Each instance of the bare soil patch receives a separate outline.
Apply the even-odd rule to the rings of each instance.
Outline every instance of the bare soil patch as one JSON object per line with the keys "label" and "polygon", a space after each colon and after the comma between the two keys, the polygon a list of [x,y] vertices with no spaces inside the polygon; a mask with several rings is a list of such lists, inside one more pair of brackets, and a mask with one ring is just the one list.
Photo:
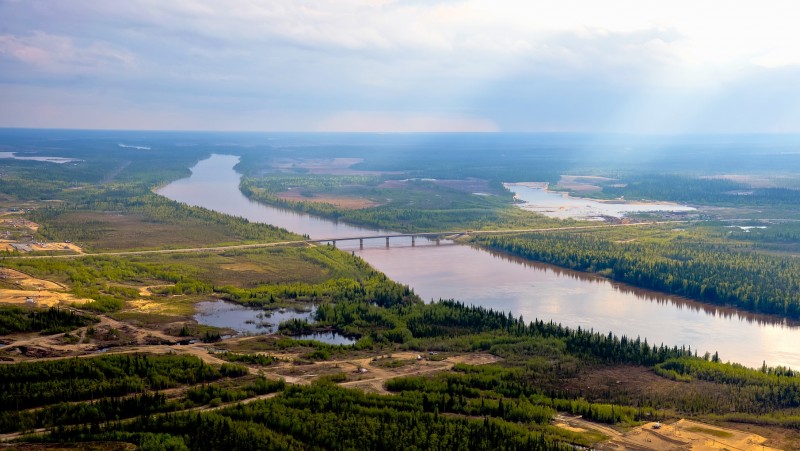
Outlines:
{"label": "bare soil patch", "polygon": [[[378,356],[360,357],[349,359],[298,364],[299,354],[290,353],[280,354],[270,354],[283,360],[283,362],[263,369],[266,373],[285,378],[287,382],[305,384],[322,377],[341,373],[345,375],[345,379],[340,385],[362,389],[368,392],[377,393],[388,393],[384,386],[385,381],[399,377],[427,374],[450,370],[457,363],[466,363],[477,365],[498,362],[500,358],[492,355],[476,353],[449,356],[443,360],[429,360],[419,353],[411,352],[392,353],[391,359],[387,356]],[[385,365],[387,360],[404,363],[401,365]]]}
{"label": "bare soil patch", "polygon": [[277,196],[281,199],[296,202],[304,202],[326,203],[334,205],[339,208],[350,210],[361,209],[374,207],[382,204],[365,198],[329,195],[321,194],[314,194],[309,197],[295,190],[278,193]]}
{"label": "bare soil patch", "polygon": [[68,293],[58,292],[47,290],[22,290],[0,289],[0,302],[5,303],[23,305],[29,305],[41,307],[50,307],[60,305],[69,305],[79,303],[91,302],[94,300],[82,298],[78,298]]}
{"label": "bare soil patch", "polygon": [[635,449],[664,451],[671,450],[689,450],[706,451],[732,449],[748,451],[773,451],[777,449],[764,445],[767,439],[761,436],[743,431],[683,419],[671,424],[648,423],[626,433],[620,437],[616,437],[609,442],[604,444],[600,449]]}
{"label": "bare soil patch", "polygon": [[39,225],[32,221],[19,217],[8,217],[0,219],[0,226],[15,228],[25,228],[30,230],[34,232],[38,231]]}
{"label": "bare soil patch", "polygon": [[6,251],[10,252],[17,251],[21,249],[16,249],[11,244],[24,244],[31,250],[21,250],[21,252],[58,252],[69,251],[77,253],[83,253],[83,249],[73,243],[59,242],[43,243],[45,242],[25,242],[21,243],[14,241],[5,240],[0,243],[0,251]]}
{"label": "bare soil patch", "polygon": [[148,297],[153,295],[152,290],[151,292],[152,289],[163,288],[174,286],[174,284],[165,284],[163,285],[152,285],[139,287],[139,295],[143,297]]}
{"label": "bare soil patch", "polygon": [[0,268],[0,279],[10,282],[18,286],[22,289],[47,290],[64,290],[66,287],[58,283],[42,279],[36,278],[22,272],[8,268]]}
{"label": "bare soil patch", "polygon": [[294,159],[287,158],[283,159],[275,159],[271,166],[281,172],[295,172],[300,169],[309,174],[313,174],[318,175],[322,174],[333,175],[379,175],[389,172],[375,171],[366,171],[349,169],[353,165],[362,162],[362,158],[342,158],[320,159]]}

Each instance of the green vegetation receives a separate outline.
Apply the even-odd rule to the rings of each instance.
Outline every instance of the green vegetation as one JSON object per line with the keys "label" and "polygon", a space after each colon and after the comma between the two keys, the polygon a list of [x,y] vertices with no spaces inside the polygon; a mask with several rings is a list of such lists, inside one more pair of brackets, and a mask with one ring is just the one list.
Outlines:
{"label": "green vegetation", "polygon": [[296,240],[301,237],[276,227],[260,223],[251,223],[244,219],[178,203],[152,193],[148,186],[116,185],[112,187],[91,188],[64,194],[65,202],[59,203],[35,210],[29,215],[30,219],[43,225],[37,233],[44,238],[56,241],[70,240],[83,245],[86,250],[134,250],[188,247]]}
{"label": "green vegetation", "polygon": [[[611,424],[634,424],[680,413],[768,424],[800,425],[800,376],[782,368],[765,368],[760,371],[691,356],[691,350],[650,345],[645,341],[568,328],[539,321],[527,323],[506,314],[446,301],[428,305],[418,303],[403,308],[396,306],[389,308],[414,331],[414,338],[400,347],[405,349],[452,351],[485,351],[505,358],[504,363],[478,366],[458,364],[448,373],[392,379],[386,386],[397,395],[370,395],[320,382],[309,387],[284,387],[284,383],[260,379],[237,387],[206,383],[188,390],[186,400],[190,405],[217,405],[283,390],[282,394],[267,400],[234,406],[212,412],[138,415],[133,422],[111,422],[100,428],[89,425],[55,428],[47,441],[120,440],[141,444],[153,433],[181,440],[191,450],[237,443],[237,449],[266,448],[285,445],[330,447],[345,446],[361,447],[388,446],[387,437],[406,437],[418,446],[462,446],[480,449],[496,448],[497,440],[514,449],[541,445],[541,449],[555,449],[572,444],[587,446],[602,438],[595,434],[577,434],[549,425],[556,412],[568,412]],[[656,390],[616,383],[593,390],[583,382],[589,375],[622,365],[651,367],[668,378]],[[176,407],[158,397],[135,400],[149,412],[169,412]],[[242,372],[233,367],[223,371],[237,377]],[[689,377],[670,383],[671,373]],[[342,380],[334,373],[329,379]],[[52,418],[53,411],[42,416]]]}
{"label": "green vegetation", "polygon": [[797,295],[800,287],[796,274],[800,273],[800,262],[793,258],[748,252],[718,240],[705,241],[714,237],[701,233],[662,233],[657,237],[628,234],[626,239],[620,240],[619,231],[586,233],[576,232],[553,232],[512,236],[483,236],[474,238],[473,242],[482,246],[527,258],[581,271],[594,272],[632,285],[684,296],[719,305],[731,305],[749,311],[773,314],[800,319],[800,299]]}
{"label": "green vegetation", "polygon": [[179,439],[190,449],[236,449],[249,450],[298,448],[347,449],[395,449],[412,447],[423,449],[440,447],[450,449],[572,449],[537,431],[531,431],[525,426],[498,420],[475,420],[424,413],[419,403],[409,399],[370,395],[325,384],[320,384],[309,387],[291,387],[281,396],[272,399],[229,408],[216,413],[194,414],[181,414],[144,418],[104,433],[92,434],[87,430],[57,434],[59,440],[83,439],[124,440],[142,444],[146,433],[168,434]]}
{"label": "green vegetation", "polygon": [[139,298],[138,285],[155,285],[167,283],[175,284],[182,292],[207,293],[211,292],[211,286],[191,278],[194,271],[190,266],[167,265],[150,262],[136,262],[122,257],[100,256],[66,260],[62,259],[10,259],[5,261],[5,265],[39,277],[58,281],[69,285],[73,294],[80,298],[88,298],[96,300],[83,306],[88,309],[104,312],[120,309],[126,300]]}
{"label": "green vegetation", "polygon": [[118,396],[150,390],[157,390],[174,387],[180,384],[210,381],[222,377],[220,371],[193,357],[135,355],[104,356],[84,359],[80,358],[0,366],[0,405],[3,410],[18,410],[66,401],[76,401]]}
{"label": "green vegetation", "polygon": [[13,306],[0,305],[0,336],[18,332],[39,332],[43,335],[47,335],[68,332],[80,327],[87,326],[96,323],[98,319],[76,313],[71,310],[62,310],[58,308],[38,309],[31,309]]}
{"label": "green vegetation", "polygon": [[217,353],[217,357],[230,362],[242,362],[244,363],[262,366],[268,366],[275,362],[277,358],[270,356],[258,354],[244,354],[229,352]]}
{"label": "green vegetation", "polygon": [[[357,339],[354,345],[335,345],[276,336],[214,346],[235,350],[214,355],[228,362],[218,366],[187,356],[126,354],[0,365],[0,432],[50,428],[44,436],[28,439],[51,442],[125,441],[147,449],[394,449],[398,448],[519,449],[569,449],[592,446],[604,438],[596,433],[576,433],[550,425],[559,411],[622,427],[687,415],[709,421],[730,421],[800,429],[800,375],[787,368],[750,369],[721,362],[717,354],[698,357],[691,350],[534,320],[445,300],[425,305],[408,287],[392,281],[358,258],[327,246],[194,253],[83,257],[72,259],[3,259],[2,265],[67,285],[75,296],[95,299],[83,307],[186,337],[218,342],[221,331],[188,323],[192,303],[212,296],[264,308],[317,306],[313,320],[289,320],[278,326],[285,335],[331,330]],[[356,224],[403,231],[564,226],[575,222],[550,220],[515,208],[500,181],[555,181],[568,172],[614,177],[596,196],[673,200],[732,208],[731,217],[758,206],[760,216],[793,217],[797,199],[791,185],[758,189],[721,179],[702,178],[698,173],[715,160],[687,149],[664,146],[646,164],[629,157],[603,162],[595,156],[616,146],[600,145],[588,156],[581,137],[487,137],[483,136],[363,137],[325,136],[326,146],[313,144],[317,138],[280,136],[277,144],[262,144],[256,136],[225,136],[224,146],[212,135],[134,134],[118,139],[77,133],[4,131],[4,144],[29,152],[43,152],[49,139],[67,133],[58,155],[81,160],[64,165],[8,160],[0,176],[2,204],[35,206],[24,215],[42,225],[35,238],[75,242],[90,251],[177,248],[294,240],[301,237],[281,229],[172,202],[152,192],[153,187],[189,174],[186,168],[215,151],[241,154],[242,191],[253,199]],[[773,254],[796,252],[800,226],[791,223],[753,222],[768,228],[745,231],[715,223],[700,227],[654,227],[475,238],[476,244],[654,289],[755,311],[800,318],[796,259]],[[450,370],[393,378],[384,384],[392,395],[368,394],[334,385],[354,378],[338,368],[343,361],[402,351],[424,354],[444,366],[453,355],[468,359],[472,353],[489,353],[498,360],[488,365],[454,364]],[[0,307],[0,334],[21,331],[55,333],[93,324],[92,318],[58,310],[32,311]],[[333,157],[363,158],[351,169],[392,173],[314,174],[302,162]],[[321,372],[311,386],[292,386],[251,373],[295,375],[299,367]],[[371,206],[353,211],[318,202],[327,196],[365,199]],[[169,306],[184,317],[170,317],[167,312],[121,311],[131,300]],[[418,361],[385,359],[372,362],[383,371],[410,372]],[[765,170],[797,168],[783,163],[762,168],[758,152],[746,160]],[[152,149],[120,150],[116,142],[130,140]],[[298,203],[277,197],[289,189],[300,194]],[[269,353],[293,355],[278,365]],[[677,175],[648,176],[654,167]],[[123,326],[106,334],[124,335]],[[719,170],[734,169],[726,159]],[[29,358],[21,351],[13,359]]]}
{"label": "green vegetation", "polygon": [[[243,178],[240,187],[241,191],[253,200],[352,224],[369,227],[410,232],[496,228],[544,227],[562,223],[512,207],[511,194],[500,187],[491,187],[498,194],[488,195],[478,195],[440,185],[432,181],[418,180],[404,181],[394,188],[382,188],[374,186],[377,179],[370,177],[371,184],[355,186],[348,184],[349,177],[310,176],[271,176],[260,178]],[[276,195],[290,186],[302,190],[310,199],[317,193],[350,197],[365,198],[379,206],[357,209],[343,209],[326,202],[284,200]]]}

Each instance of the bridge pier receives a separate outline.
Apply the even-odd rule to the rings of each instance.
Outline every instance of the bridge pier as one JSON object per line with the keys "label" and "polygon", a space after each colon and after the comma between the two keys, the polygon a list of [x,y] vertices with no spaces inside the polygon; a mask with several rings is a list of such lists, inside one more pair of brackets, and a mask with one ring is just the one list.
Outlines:
{"label": "bridge pier", "polygon": [[331,242],[334,248],[336,248],[336,240],[332,240]]}
{"label": "bridge pier", "polygon": [[412,247],[416,246],[415,245],[415,236],[413,235],[412,234],[411,239]]}
{"label": "bridge pier", "polygon": [[364,242],[363,238],[361,238],[359,239],[360,249],[364,250],[363,249],[363,242]]}
{"label": "bridge pier", "polygon": [[386,240],[386,248],[389,248],[389,238],[387,235]]}

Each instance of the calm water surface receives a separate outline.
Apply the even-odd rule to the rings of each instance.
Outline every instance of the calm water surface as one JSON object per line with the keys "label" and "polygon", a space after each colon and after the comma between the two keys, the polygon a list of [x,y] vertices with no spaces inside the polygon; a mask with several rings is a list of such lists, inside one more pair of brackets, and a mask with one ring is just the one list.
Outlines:
{"label": "calm water surface", "polygon": [[78,161],[77,159],[60,157],[35,156],[31,157],[25,157],[17,156],[15,152],[0,152],[0,159],[11,159],[22,160],[37,161],[54,163],[59,164]]}
{"label": "calm water surface", "polygon": [[[255,335],[273,333],[277,332],[280,323],[291,319],[304,319],[313,323],[314,309],[307,311],[301,311],[286,309],[272,311],[250,308],[235,303],[218,300],[200,302],[196,304],[196,313],[194,318],[198,323],[216,327],[233,329],[240,335]],[[312,339],[332,344],[352,344],[356,341],[330,331],[329,333],[317,333],[292,336],[292,338],[301,340],[306,339]]]}
{"label": "calm water surface", "polygon": [[[363,250],[358,243],[337,243],[340,248],[352,251],[395,280],[409,285],[424,299],[454,298],[468,303],[522,315],[527,321],[536,318],[607,333],[646,338],[650,344],[685,345],[701,353],[718,351],[722,359],[757,367],[764,361],[769,365],[782,365],[800,368],[800,328],[797,324],[765,316],[748,314],[637,289],[586,274],[569,271],[467,246],[443,242],[439,245],[419,238],[413,248],[409,240],[392,240],[388,250],[383,239],[365,241]],[[374,234],[378,231],[354,227],[251,202],[238,191],[239,175],[233,169],[239,157],[215,155],[193,167],[191,177],[170,184],[158,192],[172,199],[279,226],[317,239]]]}
{"label": "calm water surface", "polygon": [[602,202],[587,198],[573,197],[565,193],[552,192],[542,187],[533,187],[518,183],[507,183],[503,185],[515,194],[515,198],[523,202],[517,205],[523,209],[543,214],[549,217],[564,219],[575,218],[579,219],[590,220],[607,216],[621,218],[629,213],[658,212],[658,211],[679,212],[692,211],[696,208],[672,203],[660,203],[654,202],[640,203]]}

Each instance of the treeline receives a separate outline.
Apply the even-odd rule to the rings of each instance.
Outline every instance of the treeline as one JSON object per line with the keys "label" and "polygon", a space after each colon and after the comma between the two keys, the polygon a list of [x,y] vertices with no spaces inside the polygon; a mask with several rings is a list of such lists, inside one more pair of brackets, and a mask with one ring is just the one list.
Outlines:
{"label": "treeline", "polygon": [[22,332],[39,332],[43,335],[48,335],[66,332],[95,323],[97,319],[89,316],[78,314],[71,310],[62,310],[56,307],[51,307],[47,309],[30,309],[14,306],[0,306],[0,335]]}
{"label": "treeline", "polygon": [[671,358],[691,355],[691,351],[684,348],[651,345],[645,340],[600,333],[579,328],[572,329],[550,321],[536,320],[526,323],[523,318],[516,318],[509,314],[478,306],[469,306],[456,301],[448,300],[419,306],[404,319],[410,331],[419,342],[427,342],[426,337],[433,343],[443,338],[457,339],[461,337],[466,338],[468,346],[464,351],[487,351],[503,357],[545,355],[545,349],[554,346],[558,355],[567,354],[609,363],[620,363],[644,365],[653,365]]}
{"label": "treeline", "polygon": [[629,175],[623,179],[627,183],[604,186],[600,197],[623,198],[630,200],[664,200],[701,205],[735,206],[739,207],[754,206],[761,208],[765,206],[785,208],[796,206],[800,203],[800,197],[796,189],[774,187],[770,188],[755,188],[745,184],[726,179],[693,177],[680,174],[645,174]]}
{"label": "treeline", "polygon": [[263,284],[253,288],[220,287],[216,289],[228,300],[255,306],[262,306],[276,303],[279,300],[293,300],[313,302],[330,301],[334,302],[348,300],[368,302],[383,306],[390,306],[395,304],[412,302],[416,297],[408,286],[401,285],[391,281],[382,274],[376,273],[372,277],[363,281],[346,278],[331,279],[320,284],[292,283],[278,284]]}
{"label": "treeline", "polygon": [[269,178],[263,179],[243,178],[239,188],[245,195],[253,200],[296,211],[312,214],[336,221],[341,221],[360,226],[410,232],[475,229],[490,227],[522,227],[543,226],[559,222],[512,207],[510,200],[496,196],[478,196],[433,185],[424,189],[384,189],[371,193],[370,197],[389,200],[384,205],[360,209],[342,209],[332,204],[308,201],[291,201],[279,198],[270,188],[274,188]]}
{"label": "treeline", "polygon": [[36,409],[24,410],[0,410],[0,432],[24,431],[39,428],[48,428],[79,424],[87,424],[95,426],[134,417],[181,410],[209,404],[213,406],[226,402],[230,402],[281,391],[285,388],[285,382],[281,380],[271,380],[261,377],[242,386],[226,387],[216,384],[202,384],[188,389],[183,397],[169,400],[163,392],[151,392],[119,397],[106,397],[86,402],[61,402]]}
{"label": "treeline", "polygon": [[[88,227],[76,222],[59,222],[58,218],[62,215],[77,211],[100,212],[113,212],[119,214],[137,214],[155,223],[178,224],[189,223],[223,228],[230,239],[264,242],[300,239],[300,237],[281,228],[262,223],[254,223],[244,218],[223,214],[204,208],[179,203],[153,193],[149,186],[133,185],[115,185],[111,187],[87,188],[64,195],[66,202],[32,211],[29,216],[31,220],[43,224],[38,233],[47,239],[57,241],[70,240],[78,242],[96,240],[103,231],[95,227]],[[56,228],[48,224],[58,223]]]}
{"label": "treeline", "polygon": [[176,401],[168,401],[163,393],[144,393],[126,397],[114,397],[102,398],[92,402],[66,403],[62,402],[39,409],[23,410],[6,410],[0,411],[0,432],[4,433],[75,424],[92,424],[97,425],[111,421],[162,412],[175,410],[187,407]]}
{"label": "treeline", "polygon": [[223,376],[219,370],[192,356],[126,354],[88,358],[80,358],[9,365],[0,365],[0,411],[19,410],[66,401],[79,401],[111,397],[175,387],[181,384],[194,384],[218,379]]}
{"label": "treeline", "polygon": [[153,438],[149,434],[164,434],[163,439],[179,440],[189,449],[217,450],[228,449],[254,450],[300,448],[333,449],[390,449],[561,450],[573,449],[570,442],[587,446],[589,442],[578,434],[554,427],[522,425],[497,418],[474,419],[424,412],[421,400],[403,396],[373,395],[354,390],[346,390],[327,383],[306,387],[292,386],[280,396],[268,400],[238,405],[214,413],[186,413],[140,418],[129,424],[116,424],[101,433],[93,432],[87,428],[53,433],[52,440],[125,440],[140,444]]}
{"label": "treeline", "polygon": [[688,297],[719,305],[729,305],[749,311],[779,315],[791,318],[800,318],[800,279],[796,278],[800,271],[800,262],[792,258],[737,251],[733,246],[679,239],[618,242],[585,233],[549,233],[517,236],[497,236],[475,237],[473,242],[486,247],[527,258],[581,271],[593,272],[636,286]]}
{"label": "treeline", "polygon": [[227,403],[281,391],[285,389],[286,385],[284,379],[276,380],[270,380],[263,377],[260,377],[253,382],[240,387],[223,387],[219,385],[211,384],[204,384],[200,386],[191,388],[186,392],[186,398],[196,405],[204,405],[209,404],[213,407],[223,403]]}
{"label": "treeline", "polygon": [[[109,417],[105,423],[58,429],[46,440],[122,440],[140,444],[164,441],[179,442],[191,449],[214,449],[236,443],[236,449],[268,449],[285,446],[332,448],[358,448],[391,447],[401,439],[404,446],[486,449],[503,445],[513,449],[557,449],[566,445],[589,446],[597,437],[576,434],[548,425],[555,412],[567,412],[610,424],[663,418],[665,408],[693,414],[729,415],[734,408],[740,421],[771,421],[774,409],[787,409],[782,425],[799,419],[790,414],[800,400],[797,389],[800,379],[791,369],[765,367],[759,371],[694,356],[691,349],[650,345],[647,341],[564,327],[553,322],[525,321],[505,313],[451,301],[429,304],[416,303],[363,310],[364,302],[349,302],[355,309],[340,311],[366,330],[369,322],[376,322],[371,337],[404,327],[408,334],[401,348],[419,351],[483,351],[505,358],[501,364],[476,366],[457,364],[452,371],[429,377],[409,377],[392,380],[386,387],[400,395],[390,396],[371,395],[322,383],[307,387],[285,387],[281,381],[259,380],[239,387],[210,384],[190,388],[185,402],[214,406],[284,389],[284,393],[274,398],[207,413],[144,414],[132,422],[118,422]],[[673,388],[652,391],[613,384],[596,389],[582,384],[570,390],[563,381],[580,381],[584,373],[619,364],[655,366],[657,374],[676,380],[704,380],[704,385],[676,382]],[[129,374],[140,374],[133,364],[121,359],[116,365]],[[237,376],[247,372],[241,366],[231,366],[217,373]],[[183,374],[181,380],[189,380],[194,371],[170,369],[169,375]],[[70,376],[41,371],[43,379],[66,379]],[[330,345],[319,345],[320,358],[328,359]],[[173,409],[153,401],[151,409],[166,412]],[[14,393],[16,388],[0,387],[3,393]],[[289,347],[300,343],[286,340]],[[381,317],[370,317],[380,311]]]}
{"label": "treeline", "polygon": [[548,424],[558,411],[582,416],[591,420],[610,424],[623,423],[629,424],[652,417],[656,412],[650,408],[636,408],[619,405],[592,403],[580,398],[565,398],[563,394],[547,393],[539,386],[531,383],[531,373],[525,369],[517,367],[511,368],[494,365],[471,366],[467,365],[456,365],[453,372],[440,374],[430,378],[416,376],[392,379],[385,384],[388,390],[421,400],[425,412],[453,413],[470,416],[495,417],[514,422]]}
{"label": "treeline", "polygon": [[[783,367],[750,369],[738,364],[722,363],[717,354],[699,357],[689,348],[650,344],[646,340],[565,327],[555,323],[536,320],[529,323],[509,315],[452,301],[442,301],[414,307],[410,316],[401,316],[415,337],[403,346],[408,349],[465,352],[486,352],[505,358],[502,366],[456,366],[455,371],[464,375],[448,373],[438,376],[431,382],[426,378],[397,379],[386,386],[401,391],[425,390],[439,393],[438,398],[429,393],[428,401],[442,412],[457,406],[467,412],[476,412],[483,397],[483,409],[500,408],[487,401],[500,395],[515,400],[524,395],[534,405],[577,414],[600,421],[625,422],[643,419],[642,415],[657,418],[666,409],[692,415],[726,415],[738,411],[738,421],[763,422],[763,416],[783,412],[783,419],[775,423],[800,428],[800,373]],[[650,367],[659,375],[682,383],[673,387],[650,390],[614,384],[593,389],[580,382],[571,390],[565,388],[564,380],[581,381],[584,374],[608,366],[627,365]],[[428,337],[422,337],[416,324],[425,324]],[[433,334],[427,324],[439,332]]]}
{"label": "treeline", "polygon": [[755,371],[737,364],[713,362],[701,359],[677,358],[670,359],[655,366],[654,370],[658,374],[674,380],[688,382],[694,379],[717,383],[734,387],[737,394],[735,398],[730,400],[735,410],[762,414],[784,409],[800,407],[800,376],[793,371],[783,368],[762,368],[762,371]]}

